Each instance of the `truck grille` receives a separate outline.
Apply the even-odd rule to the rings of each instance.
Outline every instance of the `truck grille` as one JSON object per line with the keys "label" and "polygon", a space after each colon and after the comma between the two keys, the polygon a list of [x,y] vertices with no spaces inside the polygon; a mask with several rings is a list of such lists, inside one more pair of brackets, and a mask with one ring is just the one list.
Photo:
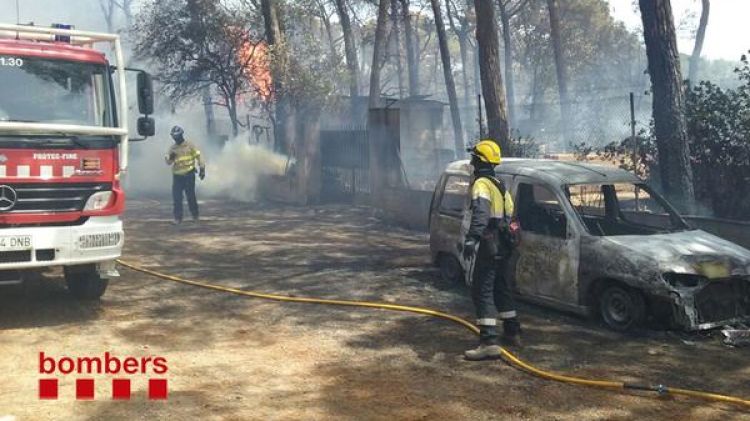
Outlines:
{"label": "truck grille", "polygon": [[736,318],[750,316],[750,280],[737,277],[720,281],[715,281],[709,284],[696,294],[695,301],[699,319],[701,323],[705,323],[718,322]]}
{"label": "truck grille", "polygon": [[111,184],[105,183],[68,183],[64,184],[41,183],[27,184],[9,184],[17,193],[17,202],[10,210],[0,212],[2,214],[47,213],[54,213],[82,211],[88,198],[95,192],[111,190]]}

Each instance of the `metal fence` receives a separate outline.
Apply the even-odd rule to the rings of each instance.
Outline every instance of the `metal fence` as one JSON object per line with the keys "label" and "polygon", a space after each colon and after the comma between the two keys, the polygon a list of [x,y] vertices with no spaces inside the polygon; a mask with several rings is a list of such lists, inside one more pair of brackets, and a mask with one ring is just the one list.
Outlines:
{"label": "metal fence", "polygon": [[322,177],[321,198],[322,202],[352,202],[356,194],[370,194],[369,167],[369,150],[367,140],[367,130],[363,127],[344,127],[336,129],[326,129],[320,131],[321,177]]}

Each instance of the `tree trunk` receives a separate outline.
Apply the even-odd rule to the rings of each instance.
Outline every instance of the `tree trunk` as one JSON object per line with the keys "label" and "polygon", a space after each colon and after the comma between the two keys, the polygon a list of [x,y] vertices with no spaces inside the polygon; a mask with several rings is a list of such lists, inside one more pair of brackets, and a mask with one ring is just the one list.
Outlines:
{"label": "tree trunk", "polygon": [[378,108],[380,104],[381,87],[380,82],[381,71],[386,44],[388,11],[390,0],[379,0],[377,20],[373,50],[373,56],[371,69],[369,93],[369,108]]}
{"label": "tree trunk", "polygon": [[335,4],[342,30],[344,41],[346,61],[349,75],[350,93],[351,97],[359,96],[360,92],[359,67],[356,46],[349,15],[345,0],[335,0]]}
{"label": "tree trunk", "polygon": [[261,0],[261,9],[264,20],[266,38],[269,45],[274,51],[275,56],[271,67],[272,71],[274,96],[276,102],[274,124],[274,150],[284,153],[289,153],[293,144],[294,130],[289,130],[290,123],[287,120],[291,118],[292,112],[291,105],[288,98],[285,94],[283,84],[281,80],[283,69],[279,69],[278,64],[280,62],[284,63],[285,48],[282,29],[280,24],[278,8],[275,0]]}
{"label": "tree trunk", "polygon": [[209,87],[204,87],[202,90],[202,97],[204,108],[204,112],[206,119],[206,131],[208,136],[211,141],[215,140],[215,122],[213,106],[213,102],[211,94]]}
{"label": "tree trunk", "polygon": [[[472,46],[472,53],[473,75],[472,79],[473,89],[473,94],[477,95],[481,94],[481,81],[479,61],[479,51],[478,46]],[[466,19],[467,25],[470,21],[470,16],[476,26],[476,11],[474,8],[473,0],[465,0],[467,17]],[[474,14],[470,15],[469,14],[471,10]]]}
{"label": "tree trunk", "polygon": [[410,96],[415,96],[419,95],[419,71],[417,55],[415,45],[415,38],[409,8],[409,0],[400,0],[401,4],[402,19],[404,26],[404,35],[406,48],[407,68],[409,84],[409,92]]}
{"label": "tree trunk", "polygon": [[470,106],[472,94],[469,81],[469,71],[468,42],[468,37],[465,33],[459,36],[459,51],[462,64],[462,78],[464,107],[468,110]]}
{"label": "tree trunk", "polygon": [[230,120],[232,127],[232,132],[233,138],[237,138],[239,134],[239,125],[238,120],[236,99],[233,95],[227,98],[227,107]]}
{"label": "tree trunk", "polygon": [[264,20],[266,38],[269,45],[278,45],[282,43],[282,34],[279,19],[278,7],[277,6],[275,0],[261,0],[261,7]]}
{"label": "tree trunk", "polygon": [[439,0],[431,0],[431,1],[437,33],[440,53],[442,61],[443,71],[449,102],[453,126],[454,136],[454,140],[457,156],[460,156],[465,147],[463,137],[463,132],[457,100],[456,88],[452,72],[450,53],[448,46],[448,42],[443,20],[441,7]]}
{"label": "tree trunk", "polygon": [[540,118],[540,104],[543,104],[544,98],[544,87],[540,80],[541,75],[540,74],[541,70],[538,64],[534,66],[532,81],[532,88],[531,86],[532,97],[530,109],[530,113],[529,113],[531,122],[536,125]]}
{"label": "tree trunk", "polygon": [[568,130],[570,118],[570,104],[568,96],[567,81],[567,69],[562,47],[562,39],[560,27],[559,9],[557,0],[547,0],[550,22],[550,34],[553,50],[555,62],[561,114],[561,127],[563,134],[563,139],[567,142],[569,134]]}
{"label": "tree trunk", "polygon": [[705,38],[706,30],[708,22],[710,7],[710,0],[702,0],[702,10],[701,14],[693,51],[689,63],[688,83],[692,85],[697,79],[697,75],[699,67],[701,54]]}
{"label": "tree trunk", "polygon": [[458,20],[458,16],[454,18],[450,6],[451,2],[448,0],[446,4],[447,15],[450,28],[456,35],[458,39],[459,51],[462,67],[463,100],[463,105],[467,111],[469,108],[471,93],[470,95],[468,76],[468,30],[466,27],[466,19],[460,29],[456,27],[454,20]]}
{"label": "tree trunk", "polygon": [[320,0],[318,0],[318,6],[321,20],[324,26],[325,32],[328,39],[329,51],[331,55],[332,59],[334,59],[337,65],[339,62],[338,55],[335,44],[335,41],[332,30],[331,22],[324,5]]}
{"label": "tree trunk", "polygon": [[684,211],[692,210],[694,198],[694,190],[692,180],[692,172],[689,160],[685,114],[684,93],[672,11],[670,0],[639,0],[648,60],[648,69],[652,83],[654,128],[659,158],[658,164],[664,193]]}
{"label": "tree trunk", "polygon": [[504,62],[508,117],[511,127],[515,126],[516,113],[515,108],[515,93],[513,73],[513,56],[511,40],[510,19],[507,9],[506,0],[499,0],[498,3],[500,14],[504,44],[505,64]]}
{"label": "tree trunk", "polygon": [[475,96],[481,94],[481,81],[479,51],[479,47],[478,45],[472,50],[473,56],[473,62],[474,66],[473,67],[474,71],[473,84]]}
{"label": "tree trunk", "polygon": [[398,12],[398,0],[391,0],[391,16],[393,36],[397,66],[397,70],[399,94],[400,99],[404,98],[406,90],[406,84],[403,71],[402,50],[401,36],[399,23],[398,23],[400,14]]}
{"label": "tree trunk", "polygon": [[507,153],[510,149],[509,130],[506,111],[505,94],[501,72],[499,56],[499,46],[498,31],[493,2],[488,0],[474,0],[477,19],[477,37],[481,83],[487,117],[488,133],[490,138],[499,144]]}

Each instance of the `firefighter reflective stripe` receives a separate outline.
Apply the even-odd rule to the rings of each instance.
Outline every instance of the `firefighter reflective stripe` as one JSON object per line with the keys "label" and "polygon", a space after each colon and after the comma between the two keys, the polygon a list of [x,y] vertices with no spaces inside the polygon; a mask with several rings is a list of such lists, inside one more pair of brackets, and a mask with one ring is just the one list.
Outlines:
{"label": "firefighter reflective stripe", "polygon": [[510,311],[498,312],[498,318],[502,320],[517,318],[517,312],[514,310]]}
{"label": "firefighter reflective stripe", "polygon": [[477,319],[476,325],[480,326],[494,326],[498,325],[496,319],[492,318],[484,318],[480,319]]}
{"label": "firefighter reflective stripe", "polygon": [[474,183],[472,189],[472,199],[483,199],[490,202],[490,218],[502,218],[512,216],[514,209],[512,197],[508,191],[506,191],[504,197],[493,181],[485,177],[479,177]]}
{"label": "firefighter reflective stripe", "polygon": [[204,166],[200,151],[187,141],[185,141],[179,145],[174,145],[169,149],[169,154],[175,156],[167,162],[173,165],[173,173],[177,175],[184,175],[196,170],[196,161],[202,169]]}
{"label": "firefighter reflective stripe", "polygon": [[476,200],[477,199],[484,199],[488,201],[492,201],[492,196],[490,190],[481,185],[477,188],[475,184],[475,188],[473,190],[473,194],[472,199]]}

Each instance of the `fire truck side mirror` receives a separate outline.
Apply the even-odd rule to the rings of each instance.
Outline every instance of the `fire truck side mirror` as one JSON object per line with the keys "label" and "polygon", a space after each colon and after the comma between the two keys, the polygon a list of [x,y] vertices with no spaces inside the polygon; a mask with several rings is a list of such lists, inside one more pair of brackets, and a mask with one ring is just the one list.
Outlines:
{"label": "fire truck side mirror", "polygon": [[155,135],[155,122],[153,118],[144,116],[145,117],[140,117],[137,121],[137,130],[139,135],[145,137],[150,137]]}
{"label": "fire truck side mirror", "polygon": [[[137,76],[138,109],[141,114],[148,115],[153,114],[154,108],[154,100],[152,78],[147,72],[139,72]],[[139,131],[140,129],[140,122],[139,124]]]}

